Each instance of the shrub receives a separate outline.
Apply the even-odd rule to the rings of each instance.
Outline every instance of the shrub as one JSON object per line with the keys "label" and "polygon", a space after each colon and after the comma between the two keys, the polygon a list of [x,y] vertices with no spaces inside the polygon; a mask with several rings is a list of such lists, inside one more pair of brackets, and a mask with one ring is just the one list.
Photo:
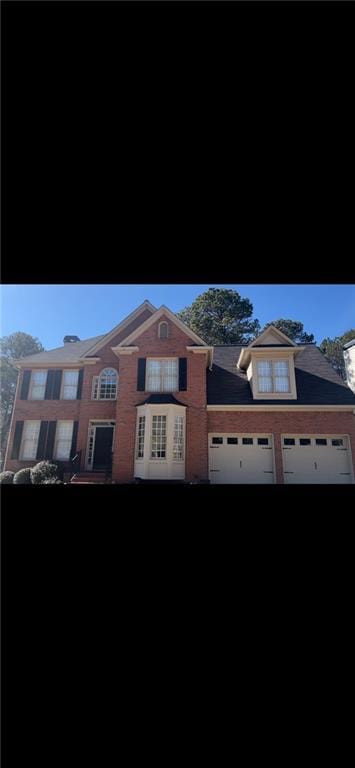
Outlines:
{"label": "shrub", "polygon": [[31,471],[32,481],[33,484],[44,484],[45,481],[51,478],[58,479],[58,469],[56,465],[48,461],[41,461],[33,467]]}
{"label": "shrub", "polygon": [[32,484],[31,473],[31,469],[29,468],[24,468],[20,470],[19,470],[14,476],[13,480],[14,484]]}
{"label": "shrub", "polygon": [[15,473],[11,471],[4,471],[0,473],[0,484],[13,484],[14,477]]}
{"label": "shrub", "polygon": [[43,484],[63,484],[63,481],[54,477],[51,477],[43,481]]}

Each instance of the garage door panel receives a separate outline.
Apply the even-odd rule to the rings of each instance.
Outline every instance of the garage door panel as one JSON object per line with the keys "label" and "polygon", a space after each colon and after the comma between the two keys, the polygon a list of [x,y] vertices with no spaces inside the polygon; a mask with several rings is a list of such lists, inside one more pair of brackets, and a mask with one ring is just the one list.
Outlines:
{"label": "garage door panel", "polygon": [[225,434],[221,436],[209,435],[210,483],[237,484],[268,484],[274,482],[273,452],[271,436],[245,435],[229,435]]}
{"label": "garage door panel", "polygon": [[347,436],[305,436],[295,435],[282,438],[284,474],[284,483],[289,484],[347,484],[352,482],[352,477],[350,463],[350,452]]}

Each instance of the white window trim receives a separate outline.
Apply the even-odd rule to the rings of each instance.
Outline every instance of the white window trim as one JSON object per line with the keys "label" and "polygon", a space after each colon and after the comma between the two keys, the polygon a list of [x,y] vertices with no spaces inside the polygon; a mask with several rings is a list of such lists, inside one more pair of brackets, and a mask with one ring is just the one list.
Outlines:
{"label": "white window trim", "polygon": [[[70,457],[71,446],[72,442],[74,425],[74,420],[63,419],[57,421],[55,435],[53,455],[53,459],[59,461],[69,461]],[[68,438],[66,442],[70,442],[69,451],[68,456],[64,458],[57,456],[59,437],[59,425],[64,423],[65,424],[71,424],[71,434],[70,438]],[[63,439],[60,440],[63,441]]]}
{"label": "white window trim", "polygon": [[[162,473],[162,479],[184,479],[185,475],[186,441],[186,407],[172,404],[145,404],[137,408],[136,438],[135,451],[135,476],[148,479],[155,477],[157,480],[160,469]],[[165,458],[151,458],[152,430],[152,422],[155,415],[166,416],[166,454]],[[183,416],[183,444],[182,459],[174,458],[173,454],[174,446],[175,420],[176,416]],[[145,416],[144,454],[142,458],[137,459],[138,424],[140,416]]]}
{"label": "white window trim", "polygon": [[[96,402],[113,402],[117,401],[119,381],[119,374],[117,370],[112,366],[105,366],[100,372],[99,374],[93,376],[92,382],[91,395],[91,400],[94,400]],[[116,393],[115,398],[102,398],[98,396],[96,397],[94,396],[95,390],[95,385],[97,381],[97,396],[100,392],[100,379],[105,370],[114,370],[116,374]]]}
{"label": "white window trim", "polygon": [[[258,391],[260,394],[267,395],[277,393],[290,394],[291,390],[290,377],[290,367],[288,358],[269,359],[264,359],[256,361],[256,365],[258,381]],[[279,391],[275,389],[275,380],[277,377],[274,367],[279,362],[287,363],[288,373],[287,377],[288,381],[288,389]],[[263,362],[271,364],[271,376],[263,378],[271,378],[271,381],[273,389],[270,392],[266,391],[260,390],[259,379],[263,377],[259,374],[259,363],[263,363]]]}
{"label": "white window trim", "polygon": [[[61,390],[60,394],[60,398],[61,400],[72,401],[77,399],[77,395],[79,379],[79,368],[77,369],[63,369],[62,372]],[[64,387],[67,386],[75,386],[73,385],[65,385],[64,381],[65,379],[65,374],[66,372],[77,373],[78,375],[76,386],[76,393],[75,398],[64,398]]]}
{"label": "white window trim", "polygon": [[[287,355],[284,348],[282,351],[267,348],[262,350],[251,349],[251,359],[246,372],[252,392],[254,400],[297,400],[297,395],[295,373],[294,358],[293,354]],[[289,380],[290,392],[259,392],[258,386],[259,382],[257,363],[262,361],[273,362],[283,361],[288,362],[289,372]]]}
{"label": "white window trim", "polygon": [[[45,395],[48,373],[48,369],[33,369],[31,372],[30,386],[29,388],[28,399],[38,401],[43,400],[45,399]],[[34,374],[36,374],[37,373],[44,373],[46,374],[45,378],[44,389],[43,398],[33,398],[32,395],[32,391],[35,386],[39,386],[34,383]]]}
{"label": "white window trim", "polygon": [[[40,432],[41,420],[34,420],[30,419],[24,421],[24,425],[22,433],[21,441],[21,445],[19,455],[21,461],[36,461],[36,455],[37,453],[39,436]],[[31,458],[23,455],[24,451],[25,435],[25,430],[28,423],[39,425],[38,428],[37,441],[35,445],[35,456]]]}
{"label": "white window trim", "polygon": [[[146,357],[146,367],[145,390],[146,392],[150,392],[153,394],[175,392],[179,392],[179,358],[175,356],[165,357],[158,356],[154,357]],[[171,362],[176,362],[177,366],[177,383],[176,388],[169,390],[164,389],[156,390],[152,390],[148,389],[148,379],[149,375],[148,370],[148,362],[151,361],[158,362],[162,362],[166,361]],[[160,384],[162,386],[162,378]]]}

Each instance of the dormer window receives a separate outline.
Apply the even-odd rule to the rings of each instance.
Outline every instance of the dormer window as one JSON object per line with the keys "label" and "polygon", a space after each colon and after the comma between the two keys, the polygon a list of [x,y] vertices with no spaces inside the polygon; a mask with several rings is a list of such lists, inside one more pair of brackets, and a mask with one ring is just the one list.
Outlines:
{"label": "dormer window", "polygon": [[286,393],[290,392],[290,383],[289,364],[288,360],[257,360],[258,390],[261,393]]}
{"label": "dormer window", "polygon": [[163,321],[159,323],[158,330],[158,337],[161,339],[167,339],[169,335],[169,329],[167,321]]}
{"label": "dormer window", "polygon": [[296,344],[273,326],[268,326],[264,332],[247,347],[242,349],[237,364],[239,369],[246,372],[254,400],[271,400],[278,401],[297,400],[297,394],[295,370],[295,358],[303,350],[302,346]]}

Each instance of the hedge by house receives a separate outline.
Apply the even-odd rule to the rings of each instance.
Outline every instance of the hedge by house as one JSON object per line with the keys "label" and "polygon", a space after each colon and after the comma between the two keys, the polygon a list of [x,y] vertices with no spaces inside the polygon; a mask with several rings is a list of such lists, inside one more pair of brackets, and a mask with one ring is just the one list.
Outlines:
{"label": "hedge by house", "polygon": [[11,471],[4,471],[0,473],[0,484],[13,484],[14,477],[15,473]]}
{"label": "hedge by house", "polygon": [[14,475],[13,483],[16,484],[32,484],[31,472],[31,468],[24,468],[20,470]]}
{"label": "hedge by house", "polygon": [[31,470],[32,484],[44,484],[47,480],[52,479],[56,480],[60,478],[58,478],[58,469],[57,465],[52,463],[48,461],[41,461],[34,466]]}

